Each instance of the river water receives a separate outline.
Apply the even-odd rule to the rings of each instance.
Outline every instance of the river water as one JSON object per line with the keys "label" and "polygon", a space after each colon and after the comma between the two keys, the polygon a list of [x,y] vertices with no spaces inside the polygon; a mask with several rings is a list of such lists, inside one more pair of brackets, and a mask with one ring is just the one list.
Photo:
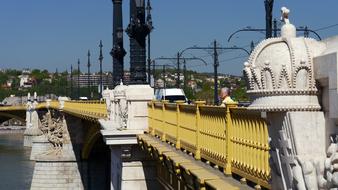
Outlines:
{"label": "river water", "polygon": [[8,190],[6,189],[15,190],[22,190],[29,189],[33,173],[34,167],[34,162],[29,160],[31,148],[23,147],[23,133],[2,134],[0,130],[0,190]]}

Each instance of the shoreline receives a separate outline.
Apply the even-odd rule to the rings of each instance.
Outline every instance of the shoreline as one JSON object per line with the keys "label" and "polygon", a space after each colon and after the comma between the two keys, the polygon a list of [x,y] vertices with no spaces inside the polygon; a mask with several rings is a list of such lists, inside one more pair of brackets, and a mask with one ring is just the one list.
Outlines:
{"label": "shoreline", "polygon": [[0,134],[4,134],[19,133],[23,133],[25,131],[26,127],[24,126],[3,126],[1,127],[0,128]]}

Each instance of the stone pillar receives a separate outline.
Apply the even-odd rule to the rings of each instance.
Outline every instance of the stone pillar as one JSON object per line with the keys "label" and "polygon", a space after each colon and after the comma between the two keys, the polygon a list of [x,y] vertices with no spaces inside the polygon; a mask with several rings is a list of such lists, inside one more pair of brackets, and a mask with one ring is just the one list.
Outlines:
{"label": "stone pillar", "polygon": [[[333,158],[325,161],[325,167],[328,172],[324,174],[324,164],[329,133],[332,131],[332,127],[328,127],[322,105],[319,100],[318,82],[315,79],[315,72],[319,78],[323,73],[316,71],[320,66],[320,71],[334,72],[335,68],[327,69],[328,65],[324,63],[320,63],[315,68],[313,58],[321,55],[325,50],[327,43],[308,38],[296,37],[296,27],[290,23],[289,16],[290,11],[286,8],[282,6],[282,19],[284,24],[281,28],[281,37],[267,39],[261,42],[253,51],[248,61],[244,65],[244,75],[247,79],[248,85],[248,92],[254,100],[248,109],[258,110],[267,121],[270,147],[270,158],[269,162],[271,170],[271,183],[272,189],[310,189],[314,190],[319,189],[329,189],[333,187],[338,187],[338,172],[335,177],[331,177],[336,170],[334,169],[338,159]],[[329,151],[328,157],[332,156],[337,150],[334,148]],[[329,106],[334,107],[336,101],[332,101]],[[336,185],[334,178],[337,178]],[[331,57],[326,57],[332,60]]]}
{"label": "stone pillar", "polygon": [[[39,128],[39,117],[37,112],[36,109],[35,110],[37,103],[38,105],[36,98],[35,98],[32,102],[31,97],[29,92],[27,97],[28,99],[27,103],[26,118],[26,129],[24,133],[24,146],[31,147],[32,147],[32,143],[34,138],[39,136],[43,134]],[[36,97],[36,94],[33,96]]]}
{"label": "stone pillar", "polygon": [[159,185],[156,179],[156,169],[155,162],[145,155],[137,144],[137,139],[136,135],[143,134],[148,127],[148,117],[147,104],[153,97],[153,89],[148,85],[134,85],[126,86],[121,84],[113,90],[114,97],[111,97],[111,112],[113,116],[106,119],[99,120],[102,128],[101,132],[103,136],[105,143],[110,146],[111,152],[111,189],[116,190],[138,189],[142,190],[151,189],[160,189]]}
{"label": "stone pillar", "polygon": [[[31,190],[46,189],[86,189],[81,177],[80,170],[73,147],[73,146],[70,140],[68,129],[64,117],[60,120],[54,120],[57,121],[61,121],[57,125],[57,130],[61,128],[62,132],[62,140],[59,142],[55,140],[52,135],[48,135],[47,138],[49,142],[53,142],[49,149],[40,152],[34,156],[35,164],[32,182],[31,185]],[[38,142],[40,141],[34,141],[34,144]],[[40,139],[44,143],[44,139]]]}
{"label": "stone pillar", "polygon": [[129,140],[133,143],[122,145],[119,144],[115,145],[110,145],[111,153],[111,190],[127,190],[136,188],[140,190],[155,189],[161,189],[156,177],[157,177],[156,171],[156,161],[151,159],[142,151],[138,145],[134,143],[133,138]]}

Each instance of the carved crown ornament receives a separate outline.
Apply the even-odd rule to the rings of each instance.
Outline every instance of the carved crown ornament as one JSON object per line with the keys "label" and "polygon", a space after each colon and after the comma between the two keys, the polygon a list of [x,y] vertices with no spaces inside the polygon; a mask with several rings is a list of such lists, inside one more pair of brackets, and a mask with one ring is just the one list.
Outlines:
{"label": "carved crown ornament", "polygon": [[[278,96],[301,96],[296,98],[302,98],[305,96],[312,96],[317,94],[316,82],[314,78],[313,65],[313,58],[324,50],[325,45],[318,41],[312,38],[296,37],[296,27],[289,22],[289,10],[284,7],[282,9],[282,20],[284,24],[281,29],[281,37],[270,38],[262,41],[255,48],[251,54],[247,62],[244,63],[243,74],[247,81],[248,94],[254,97],[253,107],[265,108],[281,110],[281,106],[283,110],[294,109],[320,109],[318,102],[310,101],[311,102],[301,101],[299,103],[295,102],[291,102],[290,105],[282,105],[277,103],[273,103],[273,101],[278,101],[278,99],[272,99],[267,97]],[[261,98],[266,96],[266,101]]]}

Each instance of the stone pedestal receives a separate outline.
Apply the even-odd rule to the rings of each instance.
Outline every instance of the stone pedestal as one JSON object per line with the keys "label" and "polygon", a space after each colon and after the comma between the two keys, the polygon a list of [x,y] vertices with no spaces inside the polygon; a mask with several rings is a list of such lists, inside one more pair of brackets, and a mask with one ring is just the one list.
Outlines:
{"label": "stone pedestal", "polygon": [[33,127],[26,128],[25,132],[24,133],[24,146],[28,147],[32,147],[33,141],[37,138],[43,134],[39,128],[37,127],[39,126],[31,126]]}
{"label": "stone pedestal", "polygon": [[108,118],[99,120],[101,126],[103,130],[101,130],[105,143],[110,146],[111,152],[111,189],[116,190],[127,190],[131,189],[136,190],[161,189],[156,178],[156,169],[155,162],[151,160],[142,152],[137,144],[136,134],[143,134],[148,127],[148,110],[147,103],[153,99],[153,89],[148,85],[134,85],[126,86],[121,83],[113,91],[105,91],[104,96],[107,103]]}
{"label": "stone pedestal", "polygon": [[50,150],[52,147],[51,143],[50,143],[45,135],[41,135],[39,136],[34,136],[32,144],[32,147],[31,151],[30,160],[36,160],[36,156],[37,156],[46,152]]}
{"label": "stone pedestal", "polygon": [[131,189],[136,190],[161,189],[159,184],[156,178],[157,177],[156,170],[156,165],[155,161],[150,160],[142,153],[137,145],[125,146],[118,146],[114,145],[110,146],[111,150],[111,166],[112,170],[111,177],[111,189],[116,190],[127,190]]}
{"label": "stone pedestal", "polygon": [[26,111],[26,129],[24,133],[24,146],[28,147],[32,147],[32,143],[34,138],[43,134],[39,128],[39,117],[37,111],[33,109],[34,110],[30,109]]}
{"label": "stone pedestal", "polygon": [[31,190],[44,189],[80,189],[84,189],[84,184],[81,177],[80,173],[80,169],[73,150],[71,144],[65,144],[63,148],[63,152],[59,154],[55,154],[51,152],[47,151],[41,154],[35,155],[35,159],[36,161],[31,186]]}

